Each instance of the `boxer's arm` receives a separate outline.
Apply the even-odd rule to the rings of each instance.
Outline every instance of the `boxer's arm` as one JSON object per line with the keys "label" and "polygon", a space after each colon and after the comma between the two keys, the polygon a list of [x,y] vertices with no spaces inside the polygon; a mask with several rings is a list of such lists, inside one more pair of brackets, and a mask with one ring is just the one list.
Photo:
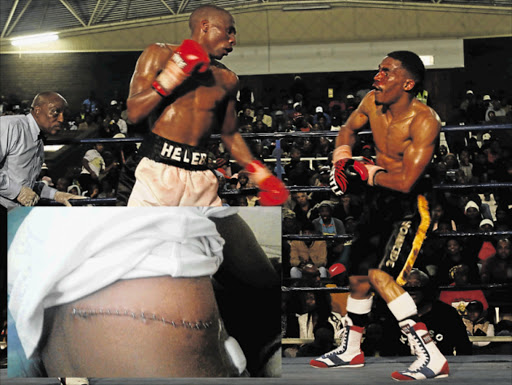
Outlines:
{"label": "boxer's arm", "polygon": [[236,85],[230,94],[226,107],[221,133],[221,138],[224,144],[231,155],[239,164],[241,166],[245,168],[248,164],[254,160],[254,158],[249,149],[246,143],[238,131],[237,126],[236,103],[236,91],[238,88],[238,79],[236,79]]}
{"label": "boxer's arm", "polygon": [[172,52],[167,46],[160,44],[152,44],[142,53],[137,62],[134,73],[131,80],[129,94],[127,101],[127,113],[129,121],[133,123],[137,123],[148,116],[159,104],[163,97],[152,88],[152,84],[158,73],[164,66],[166,62],[170,59]]}
{"label": "boxer's arm", "polygon": [[423,173],[427,166],[430,162],[434,153],[436,141],[440,131],[441,126],[439,121],[433,113],[425,112],[415,117],[410,126],[411,142],[404,152],[402,164],[402,168],[397,170],[386,170],[389,172],[380,172],[376,174],[373,183],[380,186],[401,192],[408,193],[413,187]]}

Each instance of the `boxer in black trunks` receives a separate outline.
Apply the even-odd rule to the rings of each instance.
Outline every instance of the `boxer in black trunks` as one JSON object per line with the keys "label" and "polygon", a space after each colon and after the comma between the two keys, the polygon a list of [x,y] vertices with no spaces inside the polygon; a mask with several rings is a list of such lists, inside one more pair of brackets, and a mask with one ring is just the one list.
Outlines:
{"label": "boxer in black trunks", "polygon": [[[336,140],[336,148],[333,155],[333,169],[331,175],[331,186],[337,195],[343,194],[352,183],[365,183],[405,194],[411,194],[432,158],[441,127],[440,120],[435,111],[414,98],[423,80],[425,69],[418,55],[408,51],[396,51],[387,55],[380,64],[374,79],[373,90],[368,93],[340,130]],[[370,269],[367,276],[354,276],[350,278],[351,293],[347,303],[347,310],[351,323],[345,327],[341,345],[336,349],[310,362],[316,368],[360,367],[364,365],[364,356],[360,348],[361,337],[372,305],[370,284],[385,301],[399,323],[417,357],[416,361],[406,370],[393,372],[392,378],[399,381],[446,377],[449,373],[448,363],[428,334],[428,329],[419,320],[415,303],[409,294],[401,287],[418,253],[430,223],[427,201],[423,195],[418,195],[417,204],[420,217],[419,225],[413,226],[412,221],[405,220],[400,223],[387,248],[389,252],[384,258],[378,269]],[[371,127],[376,151],[376,164],[365,163],[352,159],[352,147],[356,141],[356,132],[368,123]],[[407,238],[411,238],[412,243],[410,253],[403,259]]]}

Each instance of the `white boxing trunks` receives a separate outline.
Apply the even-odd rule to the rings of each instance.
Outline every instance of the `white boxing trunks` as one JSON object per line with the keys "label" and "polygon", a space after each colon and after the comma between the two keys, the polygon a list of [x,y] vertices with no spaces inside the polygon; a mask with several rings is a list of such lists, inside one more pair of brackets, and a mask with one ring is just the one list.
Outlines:
{"label": "white boxing trunks", "polygon": [[128,206],[221,206],[222,202],[218,195],[218,182],[214,173],[207,168],[207,153],[204,149],[171,141],[154,134],[150,133],[144,141],[139,151],[142,158],[137,167],[135,173],[136,181],[128,201]]}

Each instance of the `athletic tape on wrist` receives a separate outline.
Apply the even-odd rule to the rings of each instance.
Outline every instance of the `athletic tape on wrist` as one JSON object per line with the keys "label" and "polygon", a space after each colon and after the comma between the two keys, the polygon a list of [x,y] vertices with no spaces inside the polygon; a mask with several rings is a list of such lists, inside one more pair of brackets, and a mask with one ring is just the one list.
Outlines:
{"label": "athletic tape on wrist", "polygon": [[333,164],[337,162],[338,160],[348,158],[352,158],[352,151],[350,146],[348,145],[341,145],[334,150],[332,160]]}

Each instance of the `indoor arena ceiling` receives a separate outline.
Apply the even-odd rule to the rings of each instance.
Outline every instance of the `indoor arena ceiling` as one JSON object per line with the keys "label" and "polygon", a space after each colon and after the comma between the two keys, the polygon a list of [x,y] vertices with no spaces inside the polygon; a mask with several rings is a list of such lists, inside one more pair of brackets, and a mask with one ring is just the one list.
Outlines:
{"label": "indoor arena ceiling", "polygon": [[160,20],[183,20],[197,7],[204,4],[214,4],[225,8],[236,14],[247,12],[264,11],[269,9],[287,11],[299,11],[306,12],[316,9],[326,9],[345,6],[403,8],[436,8],[485,12],[511,13],[512,7],[512,0],[410,0],[406,1],[396,0],[360,0],[317,1],[299,0],[291,1],[269,0],[0,0],[0,40],[9,39],[13,37],[37,34],[47,32],[63,32],[69,35],[86,33],[99,28],[103,30],[122,28],[126,26],[142,25]]}

